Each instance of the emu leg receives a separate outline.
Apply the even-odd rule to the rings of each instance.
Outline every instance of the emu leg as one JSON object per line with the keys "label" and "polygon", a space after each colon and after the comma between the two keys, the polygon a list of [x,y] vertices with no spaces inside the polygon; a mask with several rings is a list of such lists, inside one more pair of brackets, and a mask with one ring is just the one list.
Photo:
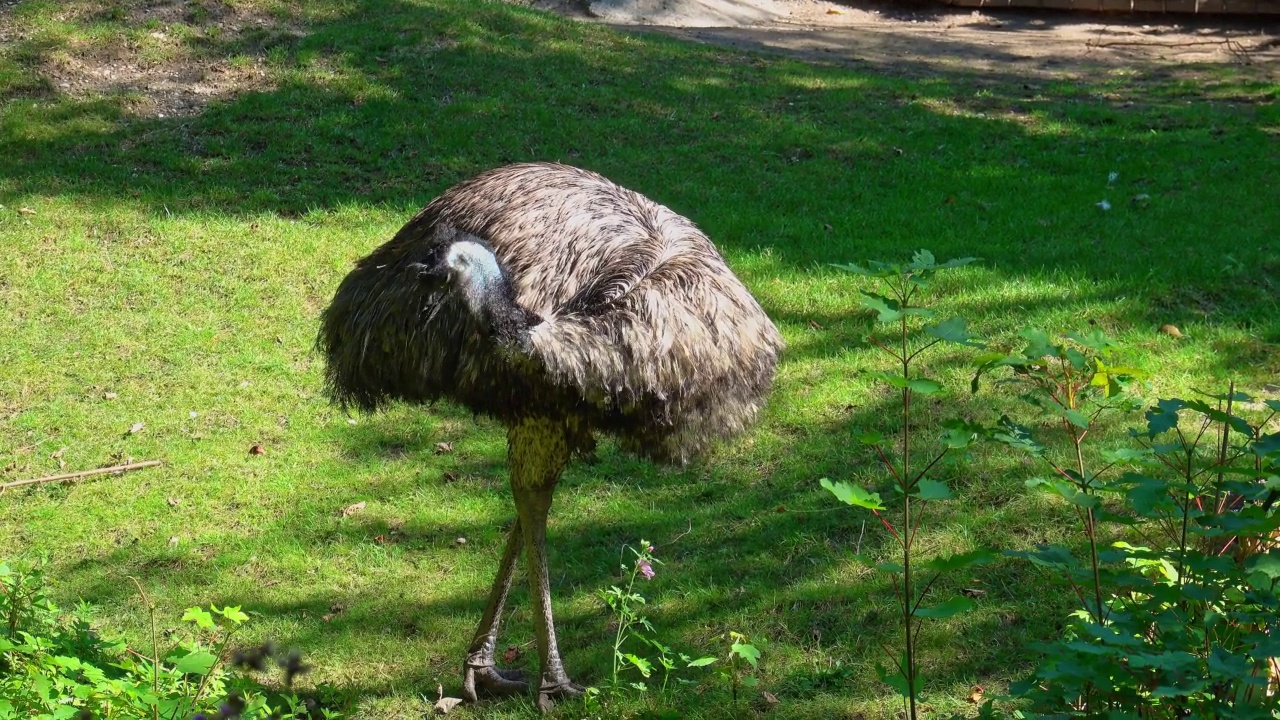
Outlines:
{"label": "emu leg", "polygon": [[540,710],[547,711],[555,699],[581,695],[584,689],[570,681],[565,671],[558,651],[552,614],[545,542],[547,521],[552,501],[554,488],[569,457],[566,431],[563,424],[547,420],[529,419],[512,426],[509,433],[509,452],[512,488],[527,551],[526,556],[539,653],[541,675],[537,703]]}
{"label": "emu leg", "polygon": [[491,694],[514,694],[526,692],[528,688],[523,671],[502,669],[495,666],[494,657],[504,604],[508,595],[523,540],[523,532],[518,517],[510,527],[505,548],[489,596],[483,616],[478,626],[464,663],[463,697],[472,703],[477,700],[477,686]]}

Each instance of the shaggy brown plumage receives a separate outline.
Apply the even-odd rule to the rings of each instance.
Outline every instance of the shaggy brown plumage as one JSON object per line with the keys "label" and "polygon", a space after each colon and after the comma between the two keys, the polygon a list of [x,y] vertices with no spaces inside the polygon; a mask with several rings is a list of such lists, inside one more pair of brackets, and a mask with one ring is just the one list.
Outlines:
{"label": "shaggy brown plumage", "polygon": [[[782,342],[779,333],[706,236],[687,219],[592,172],[557,164],[519,164],[495,169],[450,188],[420,212],[387,243],[362,260],[343,281],[323,318],[318,344],[327,357],[327,383],[335,400],[370,411],[392,400],[423,402],[445,399],[498,419],[510,428],[513,489],[546,490],[546,504],[566,458],[547,448],[588,449],[598,431],[617,436],[624,448],[659,461],[682,462],[704,451],[710,442],[740,432],[756,417],[771,387]],[[534,545],[526,519],[525,506],[542,504],[516,494],[520,516],[495,587],[467,669],[486,673],[490,687],[503,690],[511,679],[492,669],[491,646],[501,605],[521,541]],[[543,647],[544,695],[571,690],[567,678],[551,669]]]}

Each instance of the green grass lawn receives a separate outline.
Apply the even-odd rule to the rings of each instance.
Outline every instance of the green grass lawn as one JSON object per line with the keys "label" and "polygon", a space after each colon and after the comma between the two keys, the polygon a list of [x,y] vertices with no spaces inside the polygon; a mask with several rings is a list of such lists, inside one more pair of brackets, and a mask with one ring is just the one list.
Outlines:
{"label": "green grass lawn", "polygon": [[[1126,359],[1153,372],[1148,398],[1222,389],[1230,379],[1258,394],[1280,377],[1280,86],[1265,67],[1105,69],[1048,79],[887,66],[819,66],[583,25],[501,3],[466,0],[204,0],[183,4],[26,1],[0,15],[0,349],[0,482],[135,460],[163,459],[161,468],[0,494],[0,557],[47,552],[61,601],[88,600],[102,629],[143,643],[148,618],[128,576],[139,578],[170,626],[190,604],[239,604],[255,615],[247,639],[273,638],[299,646],[315,667],[305,682],[333,684],[349,696],[358,719],[421,717],[441,684],[456,694],[463,651],[478,620],[512,509],[506,488],[502,429],[447,406],[349,417],[326,403],[314,341],[319,315],[346,270],[449,184],[506,161],[558,160],[593,169],[690,217],[706,230],[783,331],[789,344],[771,406],[752,435],[685,471],[650,467],[604,446],[599,464],[571,466],[560,488],[549,534],[560,647],[575,680],[598,685],[609,677],[611,626],[596,592],[616,582],[621,545],[649,538],[665,563],[642,589],[661,639],[692,654],[724,654],[728,630],[765,641],[760,684],[780,699],[773,717],[892,717],[901,707],[873,670],[897,635],[888,580],[852,560],[855,547],[875,557],[893,551],[886,532],[817,487],[821,476],[878,484],[868,451],[849,438],[853,427],[893,426],[889,393],[864,375],[883,366],[865,340],[874,316],[857,307],[859,284],[829,263],[906,258],[916,249],[983,260],[938,284],[939,307],[964,317],[997,348],[1011,349],[1026,324],[1063,332],[1099,326],[1127,346]],[[975,612],[928,626],[921,640],[930,709],[963,712],[973,684],[995,693],[1034,661],[1028,642],[1053,638],[1072,602],[1056,575],[1007,559],[950,581],[986,589]],[[1065,505],[1026,491],[1027,463],[987,447],[953,469],[959,500],[930,515],[921,546],[927,553],[1079,540]],[[175,113],[145,90],[62,88],[63,77],[91,63],[163,72],[186,68],[222,90]],[[938,354],[928,369],[953,389],[929,414],[991,421],[1017,403],[997,390],[969,397],[970,350]],[[692,718],[740,717],[755,712],[755,693],[735,710],[713,672],[687,673],[702,684],[652,700]],[[527,593],[516,588],[506,637],[536,663]],[[460,718],[534,717],[527,699],[457,709]],[[649,704],[628,699],[606,716],[638,714]],[[555,716],[581,717],[583,707],[568,703]],[[1156,331],[1165,322],[1181,328],[1181,340]]]}

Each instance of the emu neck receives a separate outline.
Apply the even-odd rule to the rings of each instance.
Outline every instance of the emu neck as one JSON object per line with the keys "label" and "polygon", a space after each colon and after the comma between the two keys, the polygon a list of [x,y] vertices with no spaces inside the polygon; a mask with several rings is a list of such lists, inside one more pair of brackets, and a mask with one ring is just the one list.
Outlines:
{"label": "emu neck", "polygon": [[487,328],[502,347],[520,352],[528,352],[529,326],[537,321],[537,317],[517,304],[513,287],[492,251],[477,242],[459,241],[450,248],[446,261],[452,270],[455,283],[470,312]]}

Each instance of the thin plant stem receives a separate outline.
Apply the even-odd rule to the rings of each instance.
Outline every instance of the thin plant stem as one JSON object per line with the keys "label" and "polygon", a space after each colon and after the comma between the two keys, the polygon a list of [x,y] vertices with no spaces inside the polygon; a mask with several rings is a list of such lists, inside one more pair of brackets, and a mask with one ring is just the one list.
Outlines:
{"label": "thin plant stem", "polygon": [[[153,656],[151,659],[153,679],[153,691],[158,697],[158,668],[159,664],[157,636],[155,618],[155,609],[136,577],[128,576],[135,585],[148,611],[150,623]],[[158,703],[152,706],[154,720],[159,720],[159,709]]]}

